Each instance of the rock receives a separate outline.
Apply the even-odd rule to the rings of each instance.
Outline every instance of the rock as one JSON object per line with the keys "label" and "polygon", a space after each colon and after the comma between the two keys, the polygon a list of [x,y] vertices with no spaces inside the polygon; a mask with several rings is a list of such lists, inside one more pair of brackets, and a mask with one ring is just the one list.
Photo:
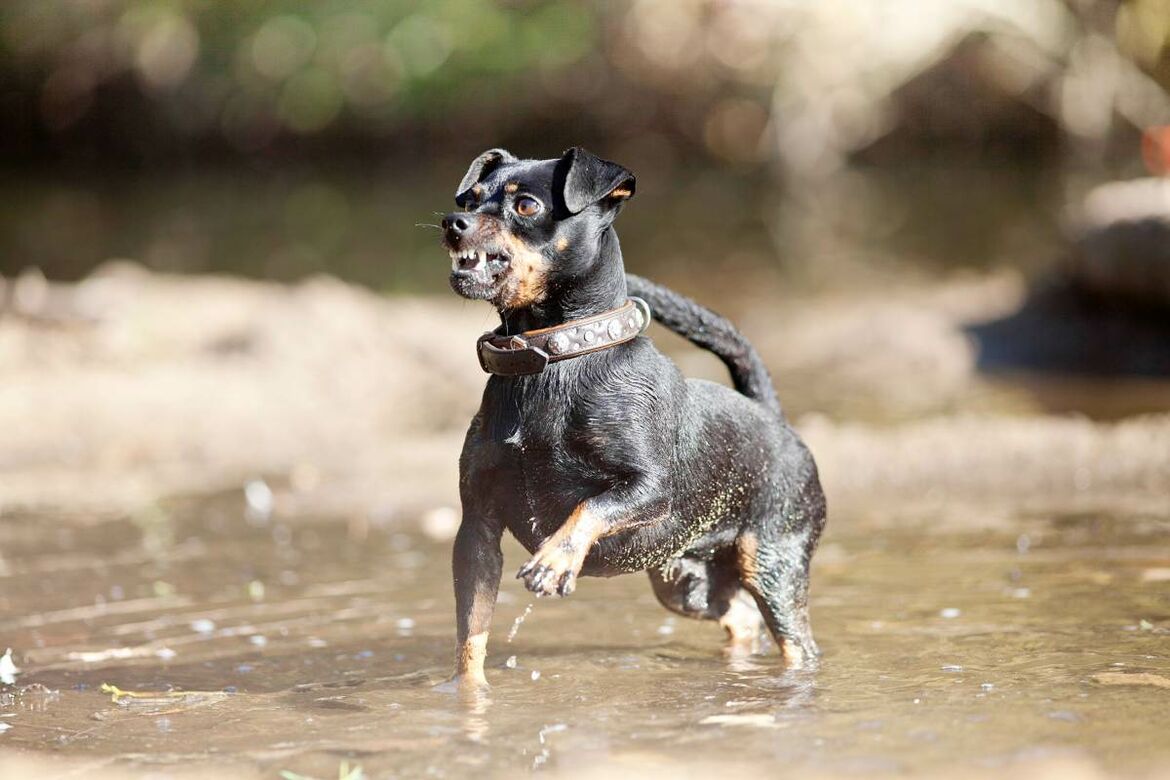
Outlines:
{"label": "rock", "polygon": [[1034,282],[1019,309],[1004,317],[970,325],[967,330],[979,344],[978,368],[987,371],[1023,369],[1100,376],[1170,377],[1170,179],[1147,178],[1107,183],[1092,190],[1070,217],[1066,228],[1069,250],[1052,272]]}
{"label": "rock", "polygon": [[912,154],[935,154],[940,147],[965,155],[992,154],[1046,155],[1059,148],[1060,125],[1052,109],[1051,88],[1059,72],[1054,63],[1032,42],[977,30],[962,37],[938,59],[892,91],[889,98],[888,130],[856,154],[864,160],[902,159]]}
{"label": "rock", "polygon": [[1170,318],[1170,178],[1144,178],[1101,185],[1088,194],[1071,227],[1072,248],[1065,271],[1076,289],[1096,300],[1121,307],[1137,305],[1159,309],[1165,317]]}

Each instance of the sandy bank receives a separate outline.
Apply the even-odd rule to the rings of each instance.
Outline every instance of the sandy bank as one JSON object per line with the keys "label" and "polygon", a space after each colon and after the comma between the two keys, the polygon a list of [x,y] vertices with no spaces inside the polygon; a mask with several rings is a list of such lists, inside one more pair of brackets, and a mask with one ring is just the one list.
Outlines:
{"label": "sandy bank", "polygon": [[[0,315],[0,510],[49,509],[81,514],[125,512],[169,495],[240,487],[248,479],[266,478],[284,509],[384,516],[455,502],[456,460],[464,428],[478,402],[483,379],[470,348],[475,336],[494,323],[486,307],[451,299],[388,298],[323,277],[288,286],[229,278],[161,276],[127,264],[115,264],[76,285],[23,284]],[[798,422],[821,464],[831,501],[840,506],[945,505],[948,501],[1094,503],[1116,501],[1156,505],[1170,495],[1170,415],[1149,415],[1108,423],[962,403],[979,383],[963,324],[1000,315],[1019,298],[1019,285],[1002,277],[867,299],[807,301],[772,319],[765,308],[747,310],[742,322],[795,397]],[[855,400],[860,409],[877,397],[901,409],[900,423],[847,422],[844,415],[807,414],[819,393]],[[708,360],[679,350],[683,367],[711,374]]]}

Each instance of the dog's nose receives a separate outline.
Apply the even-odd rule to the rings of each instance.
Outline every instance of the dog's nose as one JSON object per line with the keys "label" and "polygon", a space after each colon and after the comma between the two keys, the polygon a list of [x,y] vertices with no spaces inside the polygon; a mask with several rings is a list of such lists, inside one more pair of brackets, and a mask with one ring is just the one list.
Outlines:
{"label": "dog's nose", "polygon": [[452,213],[442,219],[441,225],[445,232],[448,241],[453,244],[457,243],[462,236],[468,232],[471,227],[471,221],[466,214]]}

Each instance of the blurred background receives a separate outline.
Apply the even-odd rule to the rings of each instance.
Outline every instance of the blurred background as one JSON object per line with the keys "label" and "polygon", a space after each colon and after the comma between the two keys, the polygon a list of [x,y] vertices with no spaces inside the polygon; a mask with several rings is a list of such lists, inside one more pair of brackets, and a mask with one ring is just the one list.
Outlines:
{"label": "blurred background", "polygon": [[[1168,760],[1159,718],[1170,682],[1170,548],[1170,0],[5,0],[0,3],[0,652],[0,775],[60,776],[12,757],[76,760],[71,776],[242,766],[240,777],[355,777],[337,759],[361,760],[372,776],[515,776],[536,768],[624,777],[642,762],[665,777],[717,775],[741,759],[752,773],[974,775],[1053,758],[1057,768],[1018,777],[1153,776]],[[488,662],[502,709],[467,712],[429,688],[448,673],[451,636],[449,546],[459,522],[457,456],[484,384],[472,345],[498,319],[487,305],[454,297],[435,225],[471,160],[489,146],[543,159],[580,144],[635,171],[639,192],[617,221],[627,265],[728,314],[763,352],[789,416],[816,456],[831,508],[810,597],[826,664],[819,679],[782,678],[766,656],[731,665],[716,653],[717,630],[663,614],[641,576],[590,582],[565,603],[543,604],[511,645],[532,604],[506,576]],[[658,328],[651,334],[689,375],[728,381],[720,363]],[[525,554],[508,542],[508,569]]]}
{"label": "blurred background", "polygon": [[[761,346],[793,414],[823,421],[901,422],[929,415],[1069,413],[1112,421],[1170,409],[1170,95],[1170,5],[1164,0],[960,0],[926,7],[912,0],[857,3],[790,0],[634,0],[630,2],[433,0],[214,3],[146,0],[11,0],[0,9],[0,294],[0,355],[28,384],[9,384],[13,426],[25,425],[31,443],[7,456],[16,465],[48,457],[42,418],[67,419],[117,407],[119,395],[92,375],[66,382],[45,367],[148,366],[158,352],[253,369],[258,380],[290,365],[306,365],[306,351],[269,355],[270,302],[295,294],[335,330],[320,353],[340,355],[359,338],[345,296],[357,296],[386,317],[435,318],[450,326],[442,357],[413,354],[415,391],[426,392],[426,370],[450,380],[470,362],[469,333],[493,324],[490,311],[450,300],[434,224],[472,156],[500,144],[523,156],[549,157],[579,143],[636,171],[640,194],[619,223],[628,266],[699,297],[735,318]],[[132,423],[82,435],[90,456],[119,435],[131,441],[100,463],[158,459]],[[419,431],[457,430],[471,409],[476,377],[427,412]],[[261,381],[224,432],[281,419]],[[659,334],[689,373],[721,378],[720,366]],[[164,382],[140,377],[133,387],[172,411],[191,409]],[[358,362],[352,372],[376,394],[372,365]],[[367,332],[370,363],[393,346]],[[248,286],[247,279],[292,283],[293,287]],[[248,320],[224,300],[241,295]],[[296,325],[327,339],[311,320]],[[340,297],[325,303],[322,285]]]}
{"label": "blurred background", "polygon": [[[52,463],[65,456],[114,470],[203,454],[210,463],[231,460],[233,450],[205,452],[210,440],[281,441],[279,401],[316,381],[309,345],[369,394],[352,398],[354,431],[389,385],[436,400],[419,406],[418,434],[461,430],[479,392],[469,338],[494,322],[488,309],[452,299],[434,225],[472,157],[500,144],[525,157],[551,157],[579,143],[636,171],[640,192],[619,223],[627,264],[732,315],[761,346],[793,416],[824,422],[898,423],[951,414],[1068,414],[1115,421],[1170,408],[1170,6],[1165,0],[961,0],[928,6],[909,0],[858,3],[779,0],[484,1],[329,0],[310,4],[255,0],[230,4],[151,0],[13,0],[0,7],[0,356],[8,376],[9,464]],[[429,355],[353,319],[363,306],[390,332],[433,317],[447,340]],[[325,440],[352,444],[333,419],[346,405],[324,384],[294,408],[316,410]],[[171,440],[153,446],[127,397],[140,395],[176,421]],[[688,373],[723,379],[718,363],[658,333]],[[241,383],[210,410],[195,386],[224,370]],[[391,406],[377,442],[391,444],[404,430]],[[164,353],[183,378],[144,375]],[[218,432],[199,438],[180,425],[194,414]],[[282,299],[301,313],[286,324],[273,314]],[[111,387],[108,366],[137,371]],[[453,388],[448,396],[427,395],[436,380]],[[73,448],[51,442],[54,424]]]}
{"label": "blurred background", "polygon": [[793,0],[481,1],[327,0],[310,4],[255,0],[228,4],[175,0],[10,0],[0,10],[0,272],[10,276],[33,266],[52,279],[78,279],[107,258],[127,257],[161,271],[225,271],[288,281],[323,271],[385,291],[434,292],[443,282],[432,234],[414,227],[451,204],[451,192],[467,162],[486,146],[505,145],[523,156],[548,157],[581,143],[636,170],[641,201],[622,227],[632,267],[679,276],[700,272],[721,288],[751,273],[759,284],[870,282],[889,273],[1011,266],[1032,272],[1052,260],[1066,209],[1100,181],[1162,172],[1167,164],[1170,11],[1164,0],[957,0],[926,9],[911,0],[854,3]]}

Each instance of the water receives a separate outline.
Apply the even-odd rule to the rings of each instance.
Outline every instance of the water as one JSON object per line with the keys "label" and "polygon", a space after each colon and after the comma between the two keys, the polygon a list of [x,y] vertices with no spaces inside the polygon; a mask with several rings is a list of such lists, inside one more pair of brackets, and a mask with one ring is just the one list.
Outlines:
{"label": "water", "polygon": [[[13,646],[18,684],[0,688],[0,759],[67,760],[91,771],[180,770],[197,763],[211,772],[271,777],[283,770],[334,778],[343,759],[373,777],[514,775],[534,769],[572,776],[690,776],[741,771],[758,775],[987,774],[1042,765],[1139,774],[1170,763],[1164,725],[1170,673],[1170,516],[1024,515],[984,523],[976,511],[963,523],[901,519],[896,526],[835,515],[815,567],[812,612],[824,659],[819,673],[784,673],[771,655],[725,658],[717,627],[680,619],[669,623],[642,575],[584,582],[570,599],[540,604],[539,617],[507,643],[508,629],[527,613],[528,593],[505,575],[488,660],[489,693],[467,698],[434,690],[450,671],[453,626],[448,546],[398,523],[359,528],[339,518],[273,518],[266,526],[248,522],[242,495],[178,502],[138,518],[6,516],[0,527],[0,646]],[[113,702],[102,684],[147,696]],[[525,560],[521,549],[508,545],[506,574]]]}
{"label": "water", "polygon": [[[389,157],[360,166],[303,164],[280,167],[182,166],[175,170],[135,172],[76,169],[0,172],[0,274],[10,276],[34,265],[52,279],[79,278],[110,258],[130,258],[157,270],[188,273],[223,272],[289,281],[324,272],[383,291],[444,294],[450,263],[438,247],[437,215],[454,209],[453,192],[469,160],[406,161]],[[862,169],[814,187],[804,183],[787,187],[766,173],[705,166],[662,166],[649,157],[624,161],[638,173],[638,195],[617,223],[629,268],[679,285],[699,275],[704,293],[737,295],[763,283],[771,293],[791,290],[794,284],[863,286],[913,267],[934,271],[963,268],[1044,267],[1059,249],[1057,217],[1065,207],[1058,169],[1015,165],[917,164]]]}
{"label": "water", "polygon": [[513,622],[512,626],[509,630],[507,636],[507,642],[511,643],[514,641],[523,623],[533,610],[534,604],[529,603],[524,610]]}

